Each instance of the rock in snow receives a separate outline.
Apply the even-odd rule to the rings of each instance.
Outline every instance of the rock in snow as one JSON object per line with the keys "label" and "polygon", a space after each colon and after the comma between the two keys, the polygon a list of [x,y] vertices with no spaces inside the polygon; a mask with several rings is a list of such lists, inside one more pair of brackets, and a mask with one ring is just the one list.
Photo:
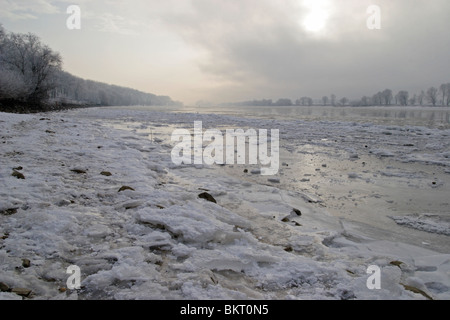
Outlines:
{"label": "rock in snow", "polygon": [[0,291],[5,292],[10,291],[10,287],[6,284],[2,282],[0,282]]}
{"label": "rock in snow", "polygon": [[118,192],[122,192],[128,190],[134,191],[136,190],[131,187],[127,186],[122,186],[118,191]]}
{"label": "rock in snow", "polygon": [[199,193],[198,197],[214,203],[217,203],[214,197],[210,194],[206,192],[204,192],[200,194]]}
{"label": "rock in snow", "polygon": [[25,268],[29,268],[31,265],[31,261],[28,259],[24,258],[23,260],[22,258],[22,266]]}
{"label": "rock in snow", "polygon": [[15,170],[13,170],[12,176],[17,178],[18,179],[25,179],[25,176],[21,173]]}
{"label": "rock in snow", "polygon": [[18,208],[11,208],[9,209],[1,210],[0,213],[0,215],[3,215],[7,216],[12,215],[17,213]]}
{"label": "rock in snow", "polygon": [[16,294],[20,296],[27,297],[31,294],[32,290],[25,288],[13,288],[12,287],[11,292]]}

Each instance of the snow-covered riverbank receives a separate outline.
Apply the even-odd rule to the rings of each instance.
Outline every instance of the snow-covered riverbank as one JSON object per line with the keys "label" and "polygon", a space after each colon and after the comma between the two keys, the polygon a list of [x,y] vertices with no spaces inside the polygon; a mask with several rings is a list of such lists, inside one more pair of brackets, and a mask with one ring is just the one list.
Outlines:
{"label": "snow-covered riverbank", "polygon": [[[425,299],[450,299],[450,257],[448,235],[448,208],[442,195],[448,193],[448,131],[413,127],[384,127],[326,122],[299,122],[247,119],[228,116],[150,112],[112,108],[93,108],[46,114],[30,115],[0,114],[0,282],[7,287],[0,295],[0,299],[21,298],[13,289],[24,288],[32,291],[26,298],[41,299]],[[229,125],[245,128],[280,128],[283,165],[278,176],[280,183],[269,183],[266,177],[243,173],[245,166],[174,166],[170,157],[172,146],[167,138],[174,127],[191,128],[195,120],[202,120],[205,126],[218,128]],[[354,216],[365,201],[382,198],[383,183],[393,177],[404,187],[426,179],[434,173],[416,167],[433,169],[436,177],[425,187],[434,192],[441,208],[437,223],[435,216],[416,219],[416,226],[430,226],[424,233],[397,224],[406,213],[388,209],[397,203],[386,202],[382,220],[371,219],[367,229],[360,218],[350,219],[338,203],[354,204],[364,183],[364,201],[360,196]],[[384,222],[399,230],[428,234],[440,250],[430,245],[381,236],[380,232],[365,232],[380,229]],[[75,264],[81,269],[81,290],[66,290],[67,268]],[[381,267],[381,290],[368,290],[366,283],[369,275],[365,272],[371,264]],[[412,168],[408,173],[391,163],[385,168],[373,167],[368,159],[388,160]],[[303,171],[306,156],[315,159],[311,172]],[[217,204],[198,197],[203,191],[212,194]],[[335,163],[345,163],[349,172],[335,167]],[[436,222],[445,233],[434,231]],[[369,217],[371,210],[360,209]],[[358,183],[352,186],[340,180]],[[348,194],[337,196],[343,189]],[[414,225],[414,216],[407,223]],[[309,182],[309,187],[298,184]]]}

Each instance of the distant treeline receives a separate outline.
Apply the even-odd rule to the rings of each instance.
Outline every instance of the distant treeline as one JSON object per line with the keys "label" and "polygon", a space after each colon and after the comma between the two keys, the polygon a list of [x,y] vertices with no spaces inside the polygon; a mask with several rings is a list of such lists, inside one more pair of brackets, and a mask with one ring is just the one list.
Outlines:
{"label": "distant treeline", "polygon": [[314,105],[323,106],[390,106],[394,105],[401,106],[438,106],[450,106],[450,83],[443,83],[438,88],[432,87],[417,94],[410,95],[408,91],[402,90],[395,94],[390,89],[386,89],[371,96],[364,96],[360,99],[355,100],[351,100],[346,97],[338,98],[333,94],[329,96],[324,96],[320,99],[314,99],[310,97],[303,97],[293,101],[287,98],[279,99],[275,101],[271,99],[253,100],[238,102],[222,103],[221,106],[312,106]]}
{"label": "distant treeline", "polygon": [[84,106],[99,106],[160,105],[164,106],[177,105],[182,103],[173,101],[170,97],[151,94],[132,89],[79,78],[72,75],[62,70],[62,57],[46,45],[42,44],[39,38],[31,33],[23,34],[8,32],[0,25],[0,111],[17,112],[32,112]]}
{"label": "distant treeline", "polygon": [[135,105],[150,106],[154,105],[163,106],[181,105],[181,103],[173,101],[169,96],[158,96],[154,94],[142,92],[134,89],[117,86],[94,81],[81,79],[63,71],[58,71],[54,77],[54,87],[48,91],[48,100],[53,103],[96,105],[107,106],[126,106]]}

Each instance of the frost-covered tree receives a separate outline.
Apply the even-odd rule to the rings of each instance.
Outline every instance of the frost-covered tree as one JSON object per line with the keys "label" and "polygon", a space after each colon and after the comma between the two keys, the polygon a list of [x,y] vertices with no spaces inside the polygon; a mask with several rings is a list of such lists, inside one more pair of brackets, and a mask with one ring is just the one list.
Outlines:
{"label": "frost-covered tree", "polygon": [[408,102],[409,94],[407,91],[403,90],[401,91],[399,91],[397,95],[397,102],[402,106],[407,106]]}
{"label": "frost-covered tree", "polygon": [[364,106],[370,106],[371,104],[371,99],[369,97],[365,96],[364,95],[361,99],[361,105]]}
{"label": "frost-covered tree", "polygon": [[5,30],[0,23],[0,100],[13,100],[17,99],[26,94],[26,86],[23,78],[20,74],[15,71],[10,69],[5,63],[3,63],[4,58],[7,54],[7,35]]}
{"label": "frost-covered tree", "polygon": [[332,106],[336,106],[336,100],[337,98],[335,94],[331,94],[330,99],[331,104]]}
{"label": "frost-covered tree", "polygon": [[417,101],[420,106],[423,106],[423,104],[425,97],[425,92],[422,90],[420,94],[417,97]]}
{"label": "frost-covered tree", "polygon": [[307,106],[312,106],[313,104],[313,99],[309,97],[303,97],[298,100],[297,101],[298,105]]}
{"label": "frost-covered tree", "polygon": [[3,26],[0,24],[0,42],[1,44],[3,40],[6,35],[6,32]]}
{"label": "frost-covered tree", "polygon": [[344,97],[339,100],[340,102],[343,106],[347,105],[348,101],[349,102],[348,98]]}
{"label": "frost-covered tree", "polygon": [[372,98],[372,100],[375,106],[376,105],[382,105],[383,103],[383,94],[381,92],[377,92],[379,93],[374,94]]}
{"label": "frost-covered tree", "polygon": [[134,89],[112,85],[90,80],[86,80],[72,75],[64,71],[60,71],[56,74],[54,87],[50,92],[50,101],[54,103],[70,105],[87,105],[120,106],[141,105],[145,106],[156,105],[162,106],[175,105],[181,105],[181,103],[173,101],[170,97],[163,96],[159,96],[149,93],[142,92]]}
{"label": "frost-covered tree", "polygon": [[54,83],[52,76],[54,76],[55,72],[61,69],[61,58],[59,54],[54,52],[47,46],[41,43],[40,39],[35,35],[30,33],[26,34],[11,33],[3,35],[1,42],[0,62],[1,64],[1,81],[3,85],[2,99],[17,99],[35,106],[39,106],[45,101],[48,96],[49,90],[53,87]]}
{"label": "frost-covered tree", "polygon": [[286,98],[280,98],[282,99],[278,99],[275,103],[275,106],[292,106],[293,104],[291,100]]}
{"label": "frost-covered tree", "polygon": [[441,84],[440,89],[439,89],[442,95],[442,105],[449,105],[450,103],[450,83],[445,83],[447,84]]}
{"label": "frost-covered tree", "polygon": [[391,105],[393,98],[393,94],[392,90],[388,89],[385,89],[381,94],[383,101],[385,105]]}
{"label": "frost-covered tree", "polygon": [[450,83],[448,83],[446,87],[447,91],[446,98],[446,105],[449,106],[450,106]]}
{"label": "frost-covered tree", "polygon": [[328,96],[323,96],[322,99],[323,105],[326,106],[329,100]]}
{"label": "frost-covered tree", "polygon": [[2,67],[0,67],[0,100],[19,100],[28,93],[28,88],[22,76],[16,72]]}
{"label": "frost-covered tree", "polygon": [[412,106],[416,105],[417,100],[417,96],[415,93],[412,98],[409,99],[409,104]]}
{"label": "frost-covered tree", "polygon": [[436,105],[438,98],[438,89],[434,87],[430,87],[427,91],[426,97],[427,97],[428,102],[432,104],[434,106]]}

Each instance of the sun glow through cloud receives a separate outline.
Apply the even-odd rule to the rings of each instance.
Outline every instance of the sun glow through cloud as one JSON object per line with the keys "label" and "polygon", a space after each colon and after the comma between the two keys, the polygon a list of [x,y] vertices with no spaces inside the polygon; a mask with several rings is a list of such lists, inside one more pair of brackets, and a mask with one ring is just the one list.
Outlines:
{"label": "sun glow through cloud", "polygon": [[326,27],[328,19],[330,15],[330,0],[302,0],[302,6],[308,11],[301,21],[301,25],[303,26],[305,30],[311,33],[318,33],[324,31]]}

